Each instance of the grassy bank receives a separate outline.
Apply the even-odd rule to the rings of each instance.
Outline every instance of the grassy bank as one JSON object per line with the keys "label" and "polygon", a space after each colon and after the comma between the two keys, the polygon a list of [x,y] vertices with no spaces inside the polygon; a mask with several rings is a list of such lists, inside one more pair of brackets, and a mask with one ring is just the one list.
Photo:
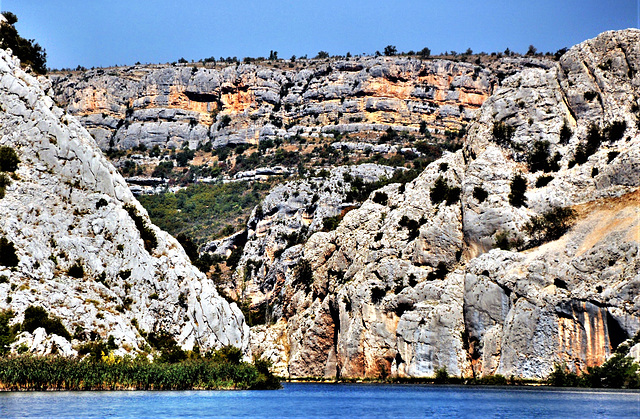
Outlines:
{"label": "grassy bank", "polygon": [[242,362],[236,364],[228,362],[221,363],[206,359],[188,360],[177,363],[153,363],[142,360],[108,357],[103,361],[96,362],[88,359],[67,358],[52,356],[38,357],[27,355],[20,355],[0,358],[0,389],[7,391],[40,390],[182,390],[201,389],[206,390],[229,389],[277,389],[281,387],[278,381],[269,371],[266,363],[258,361],[254,364]]}

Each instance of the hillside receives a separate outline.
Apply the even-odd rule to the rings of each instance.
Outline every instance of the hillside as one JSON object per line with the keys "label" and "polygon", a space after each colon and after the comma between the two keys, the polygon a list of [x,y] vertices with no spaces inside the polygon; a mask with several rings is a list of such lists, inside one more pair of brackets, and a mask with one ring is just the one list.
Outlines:
{"label": "hillside", "polygon": [[[122,353],[137,353],[165,330],[186,349],[219,347],[227,342],[271,361],[279,374],[290,377],[424,377],[443,370],[468,377],[498,375],[537,379],[547,377],[558,363],[578,372],[606,361],[623,342],[639,333],[640,229],[640,30],[608,32],[571,48],[555,61],[548,57],[502,57],[476,64],[402,57],[373,57],[230,65],[153,65],[59,73],[37,80],[22,71],[8,55],[2,55],[1,142],[16,151],[20,161],[14,174],[5,168],[2,232],[17,258],[1,269],[0,302],[21,316],[29,305],[41,304],[76,334],[75,347],[94,332],[105,341],[111,334]],[[200,247],[198,266],[212,264],[207,277],[193,267],[179,242],[150,223],[145,209],[135,199],[126,181],[139,193],[162,193],[144,197],[150,212],[176,233],[188,232]],[[17,344],[51,352],[36,336],[24,334]],[[72,346],[50,335],[59,352],[72,353]],[[191,244],[184,246],[195,261],[197,249]],[[639,344],[630,353],[640,355]]]}
{"label": "hillside", "polygon": [[[254,64],[201,63],[164,65],[142,65],[75,72],[59,72],[51,76],[56,102],[80,120],[119,169],[137,194],[177,190],[199,182],[281,181],[303,174],[313,174],[339,165],[359,163],[372,163],[423,170],[428,163],[441,156],[443,150],[459,149],[467,125],[475,116],[479,107],[507,75],[527,66],[549,66],[553,63],[544,58],[477,56],[455,61],[398,56],[394,57],[364,57],[262,61]],[[177,207],[159,213],[159,199],[151,197],[142,200],[156,221],[173,234],[186,233],[198,244],[221,236],[225,228],[239,229],[250,212],[242,211],[236,218],[216,219],[219,227],[212,228],[202,222],[189,226],[164,222]],[[262,192],[249,184],[249,193]],[[183,194],[191,196],[195,191],[191,188]]]}
{"label": "hillside", "polygon": [[[77,120],[54,105],[48,79],[35,77],[22,70],[17,60],[2,49],[0,53],[0,133],[2,184],[0,231],[0,308],[13,311],[13,324],[22,322],[28,307],[42,307],[47,313],[40,323],[48,327],[23,332],[14,344],[14,350],[29,350],[36,353],[75,354],[83,344],[109,341],[119,355],[148,353],[160,337],[168,336],[186,349],[198,347],[205,350],[231,344],[248,351],[248,328],[239,309],[218,296],[214,284],[191,265],[183,249],[174,238],[151,224],[145,210],[134,198],[123,178],[101,152],[93,139]],[[62,327],[49,328],[46,315],[59,319]]]}
{"label": "hillside", "polygon": [[[371,194],[363,205],[347,213],[335,230],[315,233],[304,243],[285,251],[280,262],[269,257],[258,269],[237,271],[237,283],[254,291],[247,296],[261,303],[272,323],[252,328],[252,350],[271,358],[285,376],[338,376],[433,375],[440,367],[455,375],[501,375],[531,378],[547,377],[555,363],[565,363],[575,371],[602,364],[621,342],[637,333],[640,327],[637,308],[639,219],[638,191],[640,158],[638,84],[640,31],[608,32],[570,49],[556,64],[546,68],[527,68],[507,78],[479,110],[477,120],[470,124],[463,149],[446,155],[428,166],[418,178],[406,184],[391,184]],[[248,223],[249,252],[262,229],[260,217],[254,217]],[[244,252],[249,267],[252,254]]]}

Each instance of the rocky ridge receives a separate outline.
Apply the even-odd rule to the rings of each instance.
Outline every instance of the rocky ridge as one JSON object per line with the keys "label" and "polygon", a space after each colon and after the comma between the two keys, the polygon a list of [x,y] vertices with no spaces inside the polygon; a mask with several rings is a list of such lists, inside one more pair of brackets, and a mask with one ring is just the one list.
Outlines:
{"label": "rocky ridge", "polygon": [[221,68],[206,68],[184,65],[161,65],[92,70],[75,74],[60,74],[51,76],[57,102],[78,118],[94,137],[103,150],[110,148],[129,149],[140,145],[181,148],[186,144],[192,149],[209,142],[216,148],[229,144],[256,144],[261,141],[298,135],[309,136],[330,136],[334,133],[348,133],[368,131],[385,131],[389,126],[399,131],[417,131],[423,120],[433,130],[459,129],[473,118],[477,109],[492,92],[500,77],[523,66],[545,61],[505,59],[495,71],[475,65],[442,60],[425,61],[403,57],[365,57],[328,61],[311,61],[293,69],[247,64],[234,65]]}
{"label": "rocky ridge", "polygon": [[[446,154],[411,183],[389,185],[374,193],[362,206],[347,213],[334,231],[316,233],[288,255],[288,264],[279,271],[278,286],[267,284],[257,295],[269,295],[267,306],[277,323],[252,328],[252,351],[270,358],[284,376],[425,376],[445,367],[450,374],[477,375],[498,374],[528,378],[546,378],[555,364],[564,362],[575,371],[604,362],[618,344],[640,331],[639,261],[640,199],[638,195],[640,154],[638,130],[640,87],[640,30],[608,32],[570,49],[557,64],[522,69],[506,79],[480,109],[477,120],[470,125],[463,150]],[[576,223],[563,235],[540,240],[557,219],[532,229],[526,226],[557,208],[573,208]],[[519,204],[513,184],[517,177],[527,182]]]}
{"label": "rocky ridge", "polygon": [[[19,323],[27,306],[39,305],[58,318],[74,337],[74,347],[90,339],[113,337],[119,354],[133,354],[145,350],[147,333],[169,333],[185,349],[199,347],[205,350],[228,344],[238,346],[248,355],[248,328],[238,307],[219,297],[213,283],[191,265],[184,251],[176,240],[150,223],[146,212],[133,196],[124,180],[103,155],[93,139],[76,119],[54,105],[50,80],[43,78],[37,79],[20,69],[20,64],[5,51],[0,51],[0,145],[12,148],[20,159],[18,167],[0,202],[3,214],[0,224],[0,236],[15,247],[16,266],[0,266],[0,308],[13,310]],[[43,335],[44,329],[36,329],[33,336],[27,332],[21,335],[17,345],[26,344],[34,352],[56,352],[71,355],[75,349],[61,337]]]}

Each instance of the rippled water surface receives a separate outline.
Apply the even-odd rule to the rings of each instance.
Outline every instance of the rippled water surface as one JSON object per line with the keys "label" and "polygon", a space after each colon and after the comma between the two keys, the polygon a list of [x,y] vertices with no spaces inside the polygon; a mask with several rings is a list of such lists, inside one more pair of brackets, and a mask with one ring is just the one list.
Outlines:
{"label": "rippled water surface", "polygon": [[514,388],[364,384],[313,384],[285,383],[282,391],[247,391],[105,392],[56,392],[0,393],[0,417],[147,417],[151,418],[180,417],[313,417],[320,418],[365,417],[520,418],[640,418],[640,392],[626,391],[564,390],[544,388]]}

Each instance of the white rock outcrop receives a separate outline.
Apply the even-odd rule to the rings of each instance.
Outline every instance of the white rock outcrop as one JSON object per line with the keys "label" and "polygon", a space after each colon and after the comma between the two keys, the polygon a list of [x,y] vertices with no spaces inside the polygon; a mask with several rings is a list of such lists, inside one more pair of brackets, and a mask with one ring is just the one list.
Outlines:
{"label": "white rock outcrop", "polygon": [[[124,180],[104,156],[92,138],[76,119],[57,107],[49,95],[51,84],[46,78],[37,79],[21,70],[19,63],[5,51],[0,51],[0,146],[8,146],[15,150],[20,160],[15,176],[0,203],[0,235],[14,244],[19,262],[15,267],[0,266],[0,273],[8,280],[0,285],[0,308],[14,310],[18,322],[29,305],[39,305],[62,320],[69,332],[81,340],[94,333],[104,339],[112,334],[116,344],[126,352],[142,351],[146,343],[142,333],[166,331],[186,349],[199,345],[203,350],[229,344],[237,346],[248,354],[248,328],[238,307],[220,298],[213,283],[191,265],[184,251],[175,239],[151,224],[143,207],[136,201]],[[26,338],[22,343],[35,342]]]}
{"label": "white rock outcrop", "polygon": [[[470,126],[463,150],[445,155],[407,185],[391,184],[374,193],[362,206],[347,213],[335,231],[315,233],[297,251],[296,264],[281,271],[276,286],[260,290],[263,295],[275,290],[268,301],[278,323],[269,330],[261,328],[252,343],[253,350],[273,359],[289,376],[383,376],[389,374],[428,376],[444,366],[450,374],[467,376],[497,374],[530,378],[545,378],[558,362],[578,371],[604,362],[618,345],[640,331],[640,135],[640,30],[607,32],[572,48],[558,61],[532,66],[509,76],[480,109],[477,120]],[[559,237],[538,241],[539,233],[524,229],[529,221],[559,207],[576,210],[575,225]],[[518,174],[527,181],[525,206],[511,205],[512,181]],[[442,193],[445,182],[453,200],[438,202],[434,194]],[[542,154],[547,173],[534,167]],[[510,250],[496,249],[498,241],[516,246]],[[546,149],[535,158],[535,150]],[[383,192],[385,199],[373,198]]]}

